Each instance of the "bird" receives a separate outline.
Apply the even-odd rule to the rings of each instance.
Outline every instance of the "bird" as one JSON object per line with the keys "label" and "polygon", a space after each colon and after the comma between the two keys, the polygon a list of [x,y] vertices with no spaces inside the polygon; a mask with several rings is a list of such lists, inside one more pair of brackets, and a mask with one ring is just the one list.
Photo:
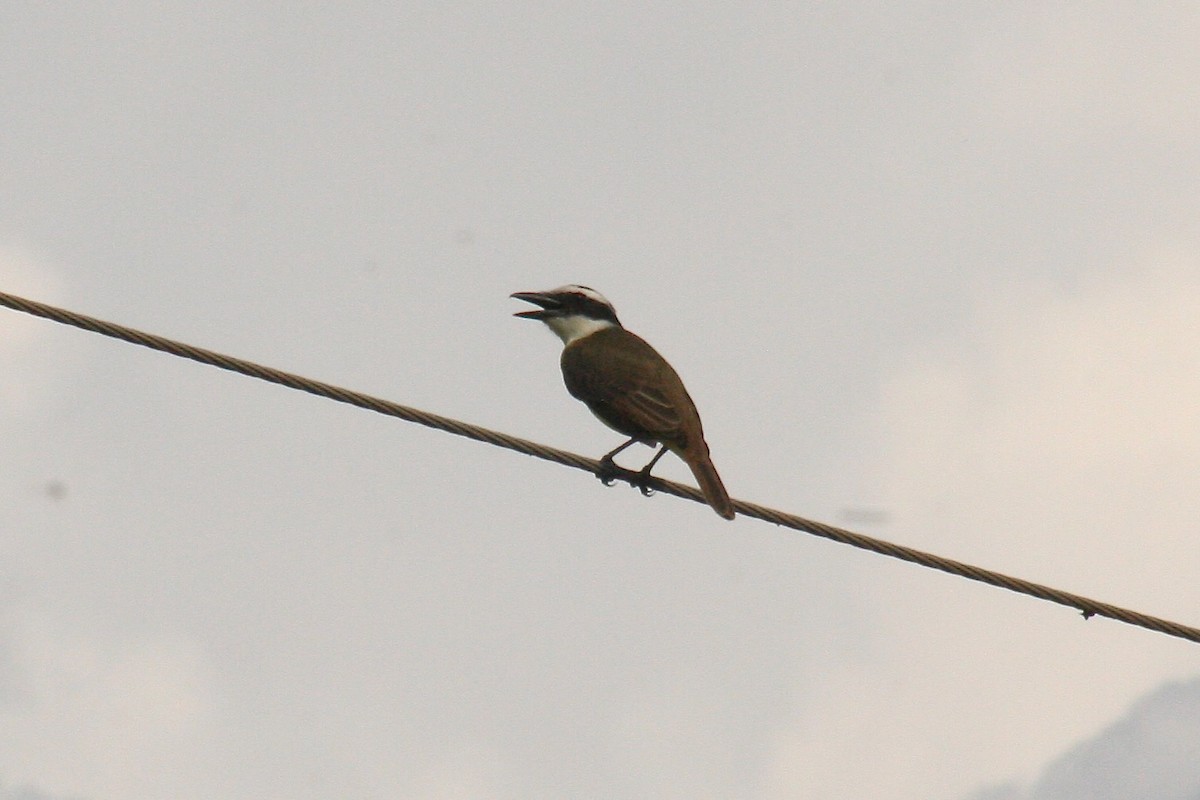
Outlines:
{"label": "bird", "polygon": [[697,409],[675,370],[649,343],[623,327],[613,306],[600,292],[586,286],[571,284],[547,291],[513,293],[510,297],[537,305],[536,309],[517,312],[516,317],[541,321],[562,340],[561,369],[568,393],[585,404],[601,422],[630,439],[602,457],[599,478],[610,485],[618,469],[613,458],[634,443],[661,446],[648,464],[639,471],[640,482],[636,483],[646,495],[650,493],[648,482],[652,468],[669,449],[689,466],[708,504],[725,520],[736,517],[732,502],[711,459]]}

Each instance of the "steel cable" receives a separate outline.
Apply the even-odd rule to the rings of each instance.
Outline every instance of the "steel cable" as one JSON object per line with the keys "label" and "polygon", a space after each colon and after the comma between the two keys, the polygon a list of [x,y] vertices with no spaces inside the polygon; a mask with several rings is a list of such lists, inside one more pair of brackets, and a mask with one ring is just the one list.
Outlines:
{"label": "steel cable", "polygon": [[[56,307],[0,292],[0,305],[96,333],[341,402],[599,475],[600,464],[597,460],[329,384]],[[1194,642],[1200,643],[1199,629],[926,552],[860,534],[745,501],[735,500],[733,505],[739,514],[958,576],[1077,609],[1087,618],[1100,616]],[[653,477],[649,484],[656,491],[701,503],[706,502],[697,488]],[[639,479],[637,472],[619,469],[615,477],[636,486]]]}

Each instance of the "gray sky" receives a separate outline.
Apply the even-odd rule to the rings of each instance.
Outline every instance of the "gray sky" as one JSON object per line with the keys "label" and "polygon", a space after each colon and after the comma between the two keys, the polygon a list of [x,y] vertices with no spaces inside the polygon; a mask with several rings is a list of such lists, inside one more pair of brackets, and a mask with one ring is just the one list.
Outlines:
{"label": "gray sky", "polygon": [[[513,317],[509,292],[582,282],[607,294],[627,324],[673,360],[701,409],[714,459],[733,495],[837,523],[858,508],[864,531],[1195,625],[1199,622],[1200,320],[1200,10],[1166,3],[755,6],[714,4],[511,7],[484,4],[292,5],[110,3],[88,9],[0,7],[0,288],[598,457],[618,442],[562,389],[554,336]],[[0,314],[0,407],[6,468],[0,478],[0,786],[76,798],[746,798],[962,798],[994,786],[1032,786],[1047,764],[1105,729],[1156,687],[1200,673],[1194,646],[753,522],[726,523],[701,506],[599,485],[589,476],[5,311]],[[684,480],[687,469],[668,458],[657,471]]]}

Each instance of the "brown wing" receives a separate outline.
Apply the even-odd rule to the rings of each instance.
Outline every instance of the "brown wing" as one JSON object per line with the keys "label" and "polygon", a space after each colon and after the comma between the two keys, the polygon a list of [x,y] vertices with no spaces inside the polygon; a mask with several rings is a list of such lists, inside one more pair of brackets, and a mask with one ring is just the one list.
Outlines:
{"label": "brown wing", "polygon": [[711,460],[696,408],[675,371],[650,345],[622,328],[610,328],[592,334],[565,347],[562,356],[564,380],[570,393],[587,404],[594,414],[612,428],[628,436],[664,444],[677,453],[690,467],[707,501],[725,519],[734,519],[733,505]]}
{"label": "brown wing", "polygon": [[699,420],[692,402],[677,375],[667,362],[643,340],[621,328],[609,328],[588,336],[585,345],[578,341],[564,348],[562,359],[564,380],[570,393],[587,404],[594,414],[611,427],[629,436],[686,448],[689,430],[699,431]]}

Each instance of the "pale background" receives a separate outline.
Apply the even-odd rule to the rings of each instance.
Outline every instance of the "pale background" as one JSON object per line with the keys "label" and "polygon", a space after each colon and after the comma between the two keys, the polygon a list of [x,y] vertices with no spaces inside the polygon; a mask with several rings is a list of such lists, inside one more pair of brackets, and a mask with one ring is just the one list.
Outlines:
{"label": "pale background", "polygon": [[[619,441],[562,390],[555,337],[520,319],[508,293],[580,282],[606,293],[625,320],[673,361],[699,404],[716,463],[732,494],[1191,624],[1200,624],[1200,10],[1193,3],[455,4],[20,4],[0,5],[0,288],[597,457]],[[0,797],[96,800],[251,798],[871,798],[875,800],[1097,798],[1119,786],[1088,758],[1134,776],[1125,797],[1178,800],[1200,796],[1200,647],[747,520],[727,524],[703,506],[601,486],[587,475],[0,309]],[[687,470],[668,458],[658,471],[683,480]]]}

